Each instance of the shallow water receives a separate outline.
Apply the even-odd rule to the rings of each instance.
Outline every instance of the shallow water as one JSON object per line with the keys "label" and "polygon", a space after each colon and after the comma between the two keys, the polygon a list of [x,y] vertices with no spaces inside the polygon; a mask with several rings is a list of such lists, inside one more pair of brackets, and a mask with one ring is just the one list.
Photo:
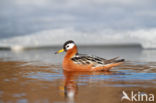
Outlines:
{"label": "shallow water", "polygon": [[[63,58],[63,54],[59,55],[52,54],[59,48],[45,49],[27,50],[22,52],[0,51],[0,103],[120,103],[123,95],[123,90],[130,95],[131,91],[144,93],[156,95],[156,69],[155,54],[156,54],[154,50],[143,50],[137,47],[119,47],[115,48],[109,47],[105,47],[101,48],[97,47],[79,47],[81,53],[92,54],[102,57],[110,58],[115,56],[119,56],[126,59],[126,62],[122,65],[118,67],[114,68],[109,72],[92,72],[94,73],[86,72],[66,72],[62,71],[61,62]],[[122,103],[127,103],[129,100],[123,100]],[[147,102],[144,100],[145,103]]]}

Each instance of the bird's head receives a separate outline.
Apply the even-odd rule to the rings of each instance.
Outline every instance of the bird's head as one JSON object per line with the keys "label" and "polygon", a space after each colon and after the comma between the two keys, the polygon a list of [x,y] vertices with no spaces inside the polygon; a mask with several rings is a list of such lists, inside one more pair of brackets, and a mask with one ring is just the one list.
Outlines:
{"label": "bird's head", "polygon": [[58,54],[65,51],[65,52],[72,51],[73,51],[75,48],[77,53],[77,48],[75,42],[71,40],[69,40],[65,42],[63,46],[63,49],[62,49],[54,53],[57,54]]}

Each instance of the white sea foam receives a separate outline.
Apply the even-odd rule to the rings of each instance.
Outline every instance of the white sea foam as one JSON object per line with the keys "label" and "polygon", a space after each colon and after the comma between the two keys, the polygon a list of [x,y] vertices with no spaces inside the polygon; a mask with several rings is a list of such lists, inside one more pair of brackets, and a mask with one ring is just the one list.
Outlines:
{"label": "white sea foam", "polygon": [[31,34],[22,36],[18,36],[7,39],[4,39],[0,41],[0,47],[8,47],[13,48],[18,46],[19,47],[23,49],[24,48],[30,48],[39,47],[50,46],[61,45],[67,40],[74,40],[77,44],[84,45],[112,45],[116,44],[120,45],[129,44],[139,44],[144,48],[156,48],[156,29],[142,30],[126,31],[122,31],[104,30],[92,32],[86,32],[76,31],[75,29],[71,28],[66,28],[62,29],[58,29],[50,30],[46,30]]}

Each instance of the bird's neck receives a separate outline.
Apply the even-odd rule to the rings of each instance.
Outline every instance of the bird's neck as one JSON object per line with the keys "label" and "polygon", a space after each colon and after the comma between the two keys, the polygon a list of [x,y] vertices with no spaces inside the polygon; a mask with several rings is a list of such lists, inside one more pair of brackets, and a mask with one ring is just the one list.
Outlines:
{"label": "bird's neck", "polygon": [[67,51],[65,58],[71,58],[77,54],[78,52],[78,50],[76,46],[73,47],[73,48]]}

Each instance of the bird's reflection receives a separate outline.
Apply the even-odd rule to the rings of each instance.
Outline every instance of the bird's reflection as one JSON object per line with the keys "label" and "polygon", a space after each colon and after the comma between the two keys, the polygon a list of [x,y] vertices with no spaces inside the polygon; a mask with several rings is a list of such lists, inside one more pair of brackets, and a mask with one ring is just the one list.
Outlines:
{"label": "bird's reflection", "polygon": [[78,93],[78,86],[76,82],[79,76],[84,75],[92,76],[93,75],[109,75],[113,73],[111,72],[71,72],[65,71],[63,72],[64,74],[64,97],[66,98],[67,102],[68,103],[74,103],[74,101],[76,97],[76,96]]}
{"label": "bird's reflection", "polygon": [[78,87],[76,81],[75,80],[77,76],[76,75],[74,72],[68,72],[64,71],[64,75],[65,79],[64,84],[64,93],[68,103],[74,103],[75,95],[76,97]]}

